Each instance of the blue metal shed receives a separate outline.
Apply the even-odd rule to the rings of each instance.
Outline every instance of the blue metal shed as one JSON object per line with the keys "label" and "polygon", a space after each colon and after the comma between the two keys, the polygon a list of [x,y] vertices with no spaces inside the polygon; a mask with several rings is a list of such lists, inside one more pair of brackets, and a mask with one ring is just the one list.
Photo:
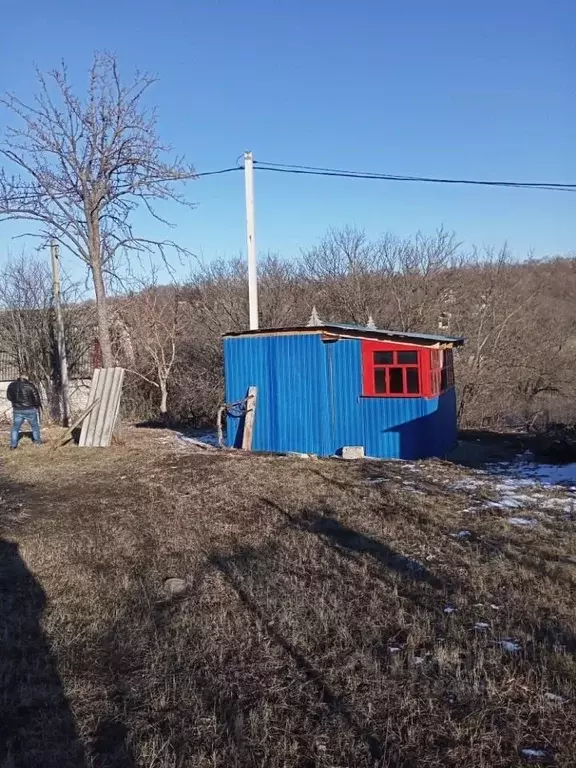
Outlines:
{"label": "blue metal shed", "polygon": [[[251,386],[258,388],[252,447],[255,451],[314,453],[323,456],[338,454],[346,446],[364,446],[365,456],[410,459],[446,455],[456,443],[457,429],[452,350],[463,343],[463,339],[436,335],[404,333],[343,324],[323,324],[318,326],[260,330],[226,335],[224,341],[226,400],[230,403],[242,400]],[[241,447],[243,415],[228,414],[227,439],[229,447]]]}

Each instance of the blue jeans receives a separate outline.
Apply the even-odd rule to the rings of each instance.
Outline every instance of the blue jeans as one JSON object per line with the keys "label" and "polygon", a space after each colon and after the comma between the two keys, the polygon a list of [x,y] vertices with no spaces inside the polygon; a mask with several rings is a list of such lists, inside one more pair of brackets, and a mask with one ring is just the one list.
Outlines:
{"label": "blue jeans", "polygon": [[40,443],[40,428],[37,408],[31,408],[33,409],[15,410],[13,412],[13,419],[11,433],[10,446],[15,449],[18,445],[20,429],[24,421],[28,422],[32,429],[33,439],[35,443]]}

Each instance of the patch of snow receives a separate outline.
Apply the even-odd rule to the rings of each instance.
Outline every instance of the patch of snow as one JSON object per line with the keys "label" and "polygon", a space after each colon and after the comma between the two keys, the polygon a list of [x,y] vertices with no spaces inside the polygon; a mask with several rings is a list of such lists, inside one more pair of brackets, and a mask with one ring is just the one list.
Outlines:
{"label": "patch of snow", "polygon": [[381,477],[382,478],[373,478],[368,481],[369,483],[374,484],[379,484],[387,482],[389,482],[389,478],[385,478]]}
{"label": "patch of snow", "polygon": [[488,471],[499,475],[503,474],[515,477],[521,480],[535,482],[545,485],[576,486],[576,463],[564,464],[547,464],[535,462],[501,462],[488,466]]}
{"label": "patch of snow", "polygon": [[521,650],[521,646],[517,642],[509,640],[500,640],[499,643],[503,649],[508,652],[517,652]]}
{"label": "patch of snow", "polygon": [[216,432],[208,431],[203,433],[188,434],[177,432],[176,435],[179,440],[193,444],[201,443],[213,447],[219,448],[218,436]]}
{"label": "patch of snow", "polygon": [[567,703],[569,700],[557,694],[555,694],[551,692],[546,692],[545,694],[545,698],[554,703],[563,704]]}
{"label": "patch of snow", "polygon": [[198,435],[197,438],[199,441],[205,443],[214,447],[219,447],[218,435],[216,431],[210,431]]}
{"label": "patch of snow", "polygon": [[470,531],[466,530],[462,530],[457,533],[453,533],[449,536],[460,539],[466,538],[472,535]]}
{"label": "patch of snow", "polygon": [[538,525],[538,521],[532,518],[516,517],[508,518],[508,522],[512,525],[517,526],[526,526],[533,527]]}
{"label": "patch of snow", "polygon": [[508,478],[503,478],[500,476],[497,483],[494,483],[494,478],[489,476],[488,475],[487,482],[491,482],[498,491],[502,493],[515,493],[520,489],[529,488],[531,489],[535,487],[536,483],[534,480],[517,478],[516,477]]}
{"label": "patch of snow", "polygon": [[484,482],[481,480],[476,480],[470,479],[468,480],[464,480],[453,483],[449,486],[450,489],[458,491],[462,490],[465,491],[474,491],[483,486]]}
{"label": "patch of snow", "polygon": [[513,497],[507,497],[497,501],[489,501],[484,504],[485,508],[504,509],[519,509],[524,507],[525,505],[523,502]]}
{"label": "patch of snow", "polygon": [[401,651],[402,650],[401,647],[394,646],[390,646],[387,650],[391,653],[396,653]]}
{"label": "patch of snow", "polygon": [[519,751],[524,757],[532,759],[542,759],[547,757],[547,753],[545,750],[533,748],[523,748]]}
{"label": "patch of snow", "polygon": [[536,501],[532,495],[524,494],[514,494],[505,488],[502,492],[505,500],[510,500],[515,502],[520,505],[532,504]]}
{"label": "patch of snow", "polygon": [[445,614],[452,614],[450,613],[456,612],[457,609],[455,607],[448,605],[449,606],[445,606],[443,610]]}
{"label": "patch of snow", "polygon": [[494,610],[501,610],[502,606],[501,606],[494,604],[490,604],[490,607]]}
{"label": "patch of snow", "polygon": [[484,630],[489,628],[490,627],[489,623],[483,622],[477,622],[475,625],[475,629],[480,630]]}

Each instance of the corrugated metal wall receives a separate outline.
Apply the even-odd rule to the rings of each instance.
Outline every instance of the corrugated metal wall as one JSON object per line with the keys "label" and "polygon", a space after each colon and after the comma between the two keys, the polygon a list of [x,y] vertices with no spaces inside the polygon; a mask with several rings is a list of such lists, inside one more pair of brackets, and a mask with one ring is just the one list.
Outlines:
{"label": "corrugated metal wall", "polygon": [[413,459],[434,455],[442,456],[449,452],[456,443],[456,408],[454,390],[449,391],[439,398],[429,399],[409,397],[399,398],[362,397],[361,340],[343,340],[325,345],[331,386],[331,406],[335,428],[333,452],[339,451],[345,445],[363,445],[367,456]]}
{"label": "corrugated metal wall", "polygon": [[[245,397],[249,386],[253,385],[259,388],[253,439],[253,450],[292,451],[327,455],[331,452],[328,409],[325,353],[319,334],[230,338],[224,339],[224,357],[226,381],[226,402],[235,402]],[[239,447],[239,418],[227,418],[227,445]]]}
{"label": "corrugated metal wall", "polygon": [[[318,335],[294,335],[229,338],[224,341],[227,403],[245,398],[248,387],[254,385],[259,387],[253,450],[292,451],[332,455],[347,445],[363,445],[367,456],[412,459],[435,455],[442,456],[449,452],[456,442],[456,406],[454,389],[436,399],[412,398],[376,398],[362,397],[361,365],[361,343],[358,339],[324,343]],[[228,445],[237,445],[239,418],[228,418]]]}

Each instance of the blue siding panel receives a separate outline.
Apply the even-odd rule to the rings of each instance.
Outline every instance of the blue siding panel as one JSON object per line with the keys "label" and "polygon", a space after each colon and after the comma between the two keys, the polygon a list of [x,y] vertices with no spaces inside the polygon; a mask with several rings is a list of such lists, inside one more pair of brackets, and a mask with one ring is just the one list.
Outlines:
{"label": "blue siding panel", "polygon": [[361,408],[362,375],[361,362],[361,343],[357,340],[343,340],[325,344],[329,370],[330,404],[333,426],[333,453],[340,451],[344,445],[365,445],[365,440]]}
{"label": "blue siding panel", "polygon": [[[318,335],[302,336],[231,337],[224,340],[224,355],[227,402],[235,402],[245,397],[249,386],[258,387],[258,396],[252,448],[257,451],[293,451],[328,455],[330,451],[329,419],[324,345]],[[227,439],[229,447],[236,445],[240,419],[229,417],[227,421]]]}
{"label": "blue siding panel", "polygon": [[[323,343],[319,335],[294,335],[229,337],[224,340],[224,350],[227,403],[242,399],[251,385],[258,387],[258,396],[253,443],[254,450],[304,452],[330,456],[347,445],[363,445],[367,456],[410,459],[446,455],[456,443],[456,403],[454,389],[430,400],[422,398],[368,398],[362,396],[361,341],[355,339]],[[240,419],[231,417],[228,421],[227,439],[230,446],[238,444]]]}

